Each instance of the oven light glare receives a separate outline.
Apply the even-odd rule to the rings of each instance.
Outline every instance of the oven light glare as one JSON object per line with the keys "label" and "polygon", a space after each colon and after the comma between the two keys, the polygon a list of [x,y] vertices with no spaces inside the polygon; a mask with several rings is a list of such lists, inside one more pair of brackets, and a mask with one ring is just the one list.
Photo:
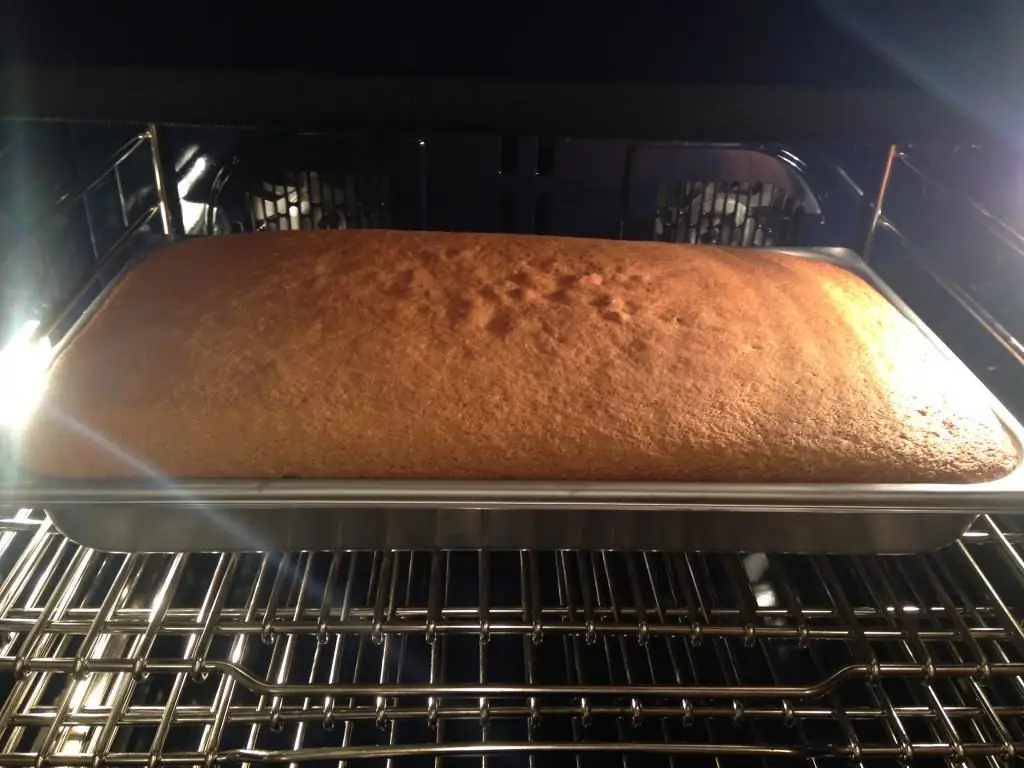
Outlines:
{"label": "oven light glare", "polygon": [[178,192],[185,232],[192,233],[204,215],[206,208],[206,204],[185,199],[202,175],[207,170],[209,163],[205,157],[199,156],[178,183]]}
{"label": "oven light glare", "polygon": [[48,337],[35,337],[39,325],[38,321],[29,321],[23,325],[9,342],[0,351],[0,425],[11,428],[18,428],[23,426],[40,400],[45,389],[47,369],[52,357],[52,347]]}

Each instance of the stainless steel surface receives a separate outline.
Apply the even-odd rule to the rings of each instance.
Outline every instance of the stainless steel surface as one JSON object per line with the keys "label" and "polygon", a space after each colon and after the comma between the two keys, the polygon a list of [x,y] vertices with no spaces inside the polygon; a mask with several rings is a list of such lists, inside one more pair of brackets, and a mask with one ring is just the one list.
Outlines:
{"label": "stainless steel surface", "polygon": [[971,514],[849,510],[836,511],[769,509],[760,511],[734,508],[704,509],[667,504],[662,508],[640,508],[616,503],[569,506],[555,501],[545,508],[528,505],[480,508],[456,504],[409,509],[374,506],[301,508],[282,504],[259,509],[165,505],[153,506],[88,504],[53,508],[50,513],[57,528],[74,540],[112,552],[227,551],[380,548],[434,549],[600,547],[622,550],[650,549],[663,550],[866,553],[910,553],[936,550],[954,540],[972,523]]}
{"label": "stainless steel surface", "polygon": [[933,555],[889,558],[588,551],[383,551],[186,555],[106,555],[71,544],[43,517],[24,509],[0,526],[0,765],[192,765],[332,762],[413,764],[554,765],[772,765],[840,758],[842,765],[903,759],[963,766],[998,766],[1024,749],[1024,544],[1024,520],[986,516],[955,545]]}
{"label": "stainless steel surface", "polygon": [[[974,513],[1019,508],[1024,498],[1024,467],[1001,481],[971,485],[887,485],[510,482],[385,482],[272,480],[195,482],[156,477],[133,483],[59,483],[43,480],[0,488],[0,502],[11,506],[47,508],[60,529],[78,542],[108,551],[187,551],[397,547],[664,548],[846,553],[930,551],[949,542],[965,529]],[[856,272],[872,283],[950,359],[951,371],[980,383],[851,250],[821,249],[779,249],[797,257],[828,260]],[[68,344],[117,283],[112,281],[61,343]],[[1020,447],[1022,428],[992,397],[992,406]]]}

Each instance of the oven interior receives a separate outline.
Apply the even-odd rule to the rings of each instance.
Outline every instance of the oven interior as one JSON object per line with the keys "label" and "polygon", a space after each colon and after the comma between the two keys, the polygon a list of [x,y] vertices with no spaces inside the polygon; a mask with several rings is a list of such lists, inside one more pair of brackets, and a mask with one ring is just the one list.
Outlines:
{"label": "oven interior", "polygon": [[[797,556],[756,553],[572,551],[389,551],[136,555],[105,554],[75,545],[51,527],[44,510],[4,509],[0,524],[0,761],[5,765],[307,764],[412,765],[852,765],[912,760],[923,765],[1003,765],[1024,746],[1024,525],[1013,516],[982,516],[965,536],[942,552],[912,557]],[[1014,207],[1022,187],[1016,159],[975,146],[651,143],[512,135],[347,135],[114,124],[11,121],[0,124],[0,304],[5,340],[30,323],[43,323],[55,341],[122,265],[131,242],[150,233],[205,234],[308,228],[392,228],[513,232],[761,246],[848,246],[868,255],[872,266],[1018,417],[1024,409],[1021,287],[1024,283],[1024,222]],[[15,397],[19,369],[6,359],[4,399]]]}

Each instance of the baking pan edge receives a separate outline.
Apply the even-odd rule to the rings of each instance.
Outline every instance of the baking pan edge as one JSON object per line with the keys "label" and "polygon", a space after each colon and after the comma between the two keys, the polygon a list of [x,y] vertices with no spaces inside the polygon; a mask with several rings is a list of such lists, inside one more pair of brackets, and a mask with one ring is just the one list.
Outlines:
{"label": "baking pan edge", "polygon": [[[433,541],[435,546],[458,547],[465,536],[453,521],[469,515],[487,546],[542,546],[546,538],[562,547],[573,545],[555,530],[549,534],[538,516],[567,515],[579,543],[581,530],[598,539],[591,546],[638,546],[627,542],[644,540],[637,514],[658,514],[647,549],[666,545],[665,512],[671,512],[680,537],[702,548],[760,548],[755,542],[708,533],[702,519],[709,510],[731,513],[723,517],[732,531],[747,527],[747,515],[761,538],[767,535],[765,512],[779,517],[779,531],[806,529],[806,519],[835,511],[846,519],[868,518],[879,512],[906,520],[925,512],[940,512],[955,533],[947,535],[946,521],[934,526],[938,536],[931,536],[932,527],[919,517],[905,540],[882,544],[869,534],[874,551],[918,551],[938,548],[964,529],[975,512],[1015,509],[1024,498],[1024,466],[999,481],[970,485],[791,485],[644,483],[586,483],[397,481],[393,482],[264,480],[242,481],[184,481],[159,485],[105,482],[73,483],[43,480],[0,488],[0,502],[51,509],[55,521],[72,539],[102,548],[162,551],[177,539],[151,539],[155,517],[202,519],[213,508],[226,526],[283,532],[266,544],[297,542],[291,515],[300,514],[311,529],[330,528],[311,524],[315,513],[333,510],[338,535],[311,539],[310,546],[336,540],[339,546],[397,546],[400,540]],[[837,248],[775,249],[780,253],[829,261],[860,275],[902,312],[950,361],[977,382],[973,374],[851,250]],[[187,239],[179,237],[155,237],[137,245],[137,251],[58,344],[55,359],[95,313],[126,273],[153,251]],[[433,519],[431,530],[406,534],[376,520],[400,521],[408,529],[410,518],[400,512],[411,507]],[[992,395],[991,405],[1021,454],[1021,426]],[[827,537],[815,551],[845,551],[863,538],[851,531],[835,538]],[[221,549],[237,548],[240,535],[211,534],[211,539],[224,540]],[[115,529],[141,524],[147,544]],[[172,526],[190,545],[173,549],[195,549],[199,541]],[[844,528],[828,513],[830,527]],[[601,516],[602,526],[590,525],[595,515]],[[528,539],[531,531],[542,538]]]}
{"label": "baking pan edge", "polygon": [[766,516],[760,511],[738,510],[726,515],[709,515],[698,509],[675,510],[671,524],[666,526],[663,510],[639,509],[625,515],[613,509],[592,509],[354,508],[320,507],[296,509],[264,508],[225,511],[212,508],[175,508],[129,505],[99,506],[88,509],[59,507],[47,511],[58,530],[73,541],[105,552],[306,551],[365,549],[589,549],[854,554],[910,554],[934,551],[958,539],[972,524],[974,515],[852,510],[842,514],[823,515],[813,510],[791,511]]}

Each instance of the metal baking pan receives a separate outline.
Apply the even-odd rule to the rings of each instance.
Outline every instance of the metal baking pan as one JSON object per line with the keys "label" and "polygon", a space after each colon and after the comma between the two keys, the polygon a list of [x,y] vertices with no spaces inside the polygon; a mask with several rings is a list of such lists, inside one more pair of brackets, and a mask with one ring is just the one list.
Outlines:
{"label": "metal baking pan", "polygon": [[[829,484],[747,484],[506,481],[502,482],[303,480],[200,481],[64,482],[39,479],[0,486],[0,503],[46,509],[60,531],[76,542],[101,550],[135,552],[252,550],[480,548],[589,548],[852,553],[908,553],[935,550],[959,537],[978,513],[1019,509],[1024,501],[1024,466],[998,481],[969,485]],[[861,275],[904,313],[955,367],[972,374],[855,253],[847,249],[777,249],[797,257],[827,260]],[[991,394],[991,406],[1020,451],[1024,430]],[[87,310],[57,348],[69,343],[111,292],[116,278]],[[173,241],[164,237],[139,249],[121,275],[149,253]]]}

